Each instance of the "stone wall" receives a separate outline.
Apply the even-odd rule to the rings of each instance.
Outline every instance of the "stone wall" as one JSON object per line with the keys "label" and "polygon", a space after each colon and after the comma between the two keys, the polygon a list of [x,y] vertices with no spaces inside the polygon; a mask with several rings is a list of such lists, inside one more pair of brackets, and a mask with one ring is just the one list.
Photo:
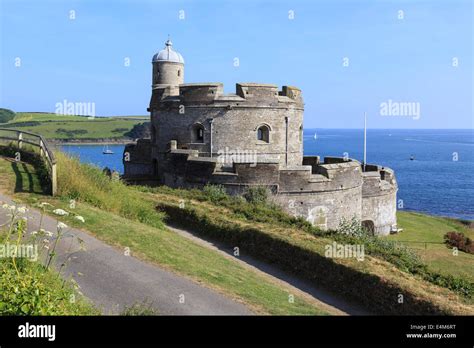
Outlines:
{"label": "stone wall", "polygon": [[397,221],[396,218],[396,201],[397,185],[393,171],[387,168],[372,165],[367,167],[363,175],[362,200],[362,221],[374,226],[374,233],[380,235],[387,235],[396,230]]}
{"label": "stone wall", "polygon": [[[178,148],[198,150],[201,156],[216,157],[223,159],[230,153],[246,153],[256,157],[259,162],[277,162],[283,165],[297,165],[302,163],[302,129],[303,107],[299,90],[287,86],[279,92],[277,86],[254,84],[237,84],[237,94],[224,95],[222,84],[183,84],[179,86],[179,97],[153,98],[150,107],[155,135],[153,156],[161,160],[170,140],[176,140]],[[267,126],[269,130],[269,142],[256,139],[259,126]],[[203,139],[198,141],[194,135],[197,127],[203,128]]]}
{"label": "stone wall", "polygon": [[153,86],[160,85],[178,85],[184,83],[184,64],[175,62],[163,61],[152,62],[153,67],[152,84]]}

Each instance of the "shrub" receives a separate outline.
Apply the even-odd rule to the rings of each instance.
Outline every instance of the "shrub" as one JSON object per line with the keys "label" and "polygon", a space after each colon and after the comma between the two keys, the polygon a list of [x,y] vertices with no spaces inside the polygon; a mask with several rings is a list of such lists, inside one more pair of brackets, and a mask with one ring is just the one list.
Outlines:
{"label": "shrub", "polygon": [[343,218],[340,223],[338,227],[338,232],[343,234],[346,235],[357,237],[363,237],[368,235],[368,231],[362,226],[361,222],[354,217],[352,219],[348,220],[347,220]]}
{"label": "shrub", "polygon": [[248,202],[254,204],[265,204],[268,202],[268,198],[270,193],[268,188],[261,186],[257,187],[251,187],[247,188],[247,189],[243,196],[246,200]]}
{"label": "shrub", "polygon": [[151,136],[151,123],[149,122],[143,122],[145,123],[141,123],[134,125],[132,129],[125,133],[124,134],[124,135],[133,139],[140,138],[150,138]]}
{"label": "shrub", "polygon": [[212,185],[208,184],[203,187],[203,192],[208,200],[214,203],[218,203],[224,200],[229,198],[224,187],[221,185]]}
{"label": "shrub", "polygon": [[462,233],[455,232],[451,231],[452,232],[447,232],[444,236],[445,244],[446,242],[447,246],[455,247],[459,250],[463,251],[467,253],[474,253],[474,244],[473,244],[471,239],[467,237]]}
{"label": "shrub", "polygon": [[0,108],[0,123],[4,123],[8,122],[13,119],[17,115],[13,111],[8,109],[2,108]]}

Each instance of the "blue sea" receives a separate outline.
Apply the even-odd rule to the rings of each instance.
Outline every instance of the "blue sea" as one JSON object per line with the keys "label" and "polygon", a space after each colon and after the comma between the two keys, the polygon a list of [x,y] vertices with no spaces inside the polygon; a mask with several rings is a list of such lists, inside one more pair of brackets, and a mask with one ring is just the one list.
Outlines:
{"label": "blue sea", "polygon": [[[395,172],[399,187],[398,199],[403,205],[403,209],[422,212],[430,214],[474,220],[474,130],[367,130],[367,163],[373,163],[392,168]],[[319,129],[305,129],[304,134],[304,155],[335,156],[344,156],[346,152],[349,157],[363,161],[363,130]],[[103,146],[87,145],[63,145],[62,150],[79,157],[81,161],[94,164],[102,168],[106,166],[123,173],[122,156],[124,145],[108,146],[115,153],[111,155],[102,155]]]}

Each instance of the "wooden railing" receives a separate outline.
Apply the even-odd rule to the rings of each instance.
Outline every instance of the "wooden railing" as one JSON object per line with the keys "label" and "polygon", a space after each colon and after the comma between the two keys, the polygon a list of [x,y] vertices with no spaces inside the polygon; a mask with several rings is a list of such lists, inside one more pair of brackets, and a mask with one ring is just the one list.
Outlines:
{"label": "wooden railing", "polygon": [[0,128],[0,140],[6,140],[12,142],[17,145],[18,149],[23,150],[23,144],[27,144],[39,149],[39,154],[41,158],[44,162],[48,170],[50,178],[51,186],[51,194],[54,196],[57,192],[57,179],[56,160],[53,152],[48,145],[47,141],[40,135],[34,133],[23,131],[18,130],[10,128]]}

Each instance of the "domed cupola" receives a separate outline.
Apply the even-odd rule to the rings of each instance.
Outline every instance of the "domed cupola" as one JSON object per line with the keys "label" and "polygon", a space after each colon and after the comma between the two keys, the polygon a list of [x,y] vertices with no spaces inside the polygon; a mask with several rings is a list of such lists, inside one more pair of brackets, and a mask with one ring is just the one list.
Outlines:
{"label": "domed cupola", "polygon": [[152,62],[163,61],[179,63],[184,64],[184,60],[181,54],[173,49],[172,47],[172,43],[170,39],[168,39],[165,43],[165,48],[157,53],[153,56]]}
{"label": "domed cupola", "polygon": [[153,68],[153,86],[162,85],[178,85],[184,83],[184,60],[181,54],[176,51],[172,48],[172,43],[169,38],[165,43],[165,48],[154,55],[152,60]]}

